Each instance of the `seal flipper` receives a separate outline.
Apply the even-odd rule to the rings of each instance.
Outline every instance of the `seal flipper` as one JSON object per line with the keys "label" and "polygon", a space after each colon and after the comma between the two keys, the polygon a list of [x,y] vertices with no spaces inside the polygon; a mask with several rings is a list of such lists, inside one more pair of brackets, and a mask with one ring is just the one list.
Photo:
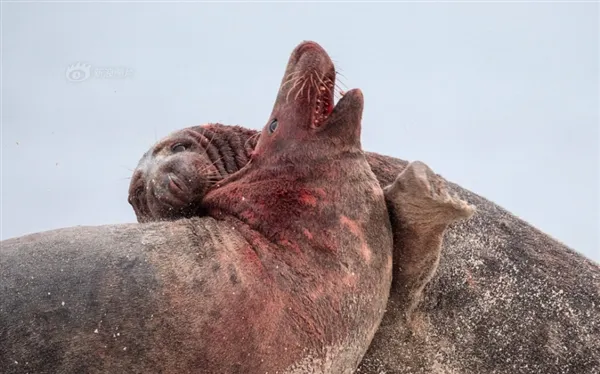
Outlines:
{"label": "seal flipper", "polygon": [[421,299],[423,290],[434,274],[438,266],[440,257],[444,232],[451,223],[472,217],[476,209],[457,197],[450,196],[443,178],[437,175],[424,162],[416,161],[411,163],[400,173],[392,184],[383,188],[393,229],[394,247],[392,291],[390,297],[397,299],[397,304],[403,308],[406,319],[410,320],[412,314]]}

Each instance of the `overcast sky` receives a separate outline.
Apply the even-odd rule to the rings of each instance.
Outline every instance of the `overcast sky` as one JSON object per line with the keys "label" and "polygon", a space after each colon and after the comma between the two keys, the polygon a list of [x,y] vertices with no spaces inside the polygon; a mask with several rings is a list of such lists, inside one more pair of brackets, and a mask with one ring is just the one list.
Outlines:
{"label": "overcast sky", "polygon": [[[2,114],[2,239],[67,226],[135,222],[133,211],[126,200],[130,171],[154,141],[177,129],[208,122],[220,122],[260,129],[267,120],[290,52],[302,40],[316,40],[332,55],[348,87],[359,87],[364,91],[363,148],[409,160],[422,160],[443,176],[493,201],[576,250],[599,262],[599,72],[598,3],[538,4],[443,3],[347,4],[193,4],[3,3],[2,8],[3,49]],[[89,77],[80,74],[69,66],[78,62],[91,64]]]}

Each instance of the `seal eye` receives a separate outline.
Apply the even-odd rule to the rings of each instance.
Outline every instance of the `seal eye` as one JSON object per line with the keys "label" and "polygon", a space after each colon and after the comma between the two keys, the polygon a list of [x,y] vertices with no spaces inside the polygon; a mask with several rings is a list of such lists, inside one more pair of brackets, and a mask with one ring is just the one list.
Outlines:
{"label": "seal eye", "polygon": [[270,133],[273,133],[276,129],[278,125],[278,121],[276,119],[272,119],[274,120],[270,123],[268,128]]}
{"label": "seal eye", "polygon": [[184,144],[178,143],[174,145],[173,145],[171,149],[173,153],[177,153],[182,152],[188,149],[187,148]]}

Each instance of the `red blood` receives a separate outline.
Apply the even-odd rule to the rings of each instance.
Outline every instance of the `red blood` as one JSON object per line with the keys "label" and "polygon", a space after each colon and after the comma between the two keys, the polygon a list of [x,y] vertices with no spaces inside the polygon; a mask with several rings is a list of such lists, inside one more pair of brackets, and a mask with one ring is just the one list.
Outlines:
{"label": "red blood", "polygon": [[300,192],[300,201],[307,205],[314,207],[316,207],[317,203],[317,201],[316,197],[306,190],[302,189]]}

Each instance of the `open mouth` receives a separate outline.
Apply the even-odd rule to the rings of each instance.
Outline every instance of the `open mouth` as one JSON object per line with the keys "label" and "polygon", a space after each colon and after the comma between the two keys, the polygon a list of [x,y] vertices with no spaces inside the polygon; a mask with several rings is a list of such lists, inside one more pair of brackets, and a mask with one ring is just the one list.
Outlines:
{"label": "open mouth", "polygon": [[321,127],[328,119],[334,109],[334,90],[336,78],[336,73],[334,65],[331,59],[325,50],[317,43],[308,41],[300,44],[293,52],[287,67],[282,88],[287,91],[286,100],[302,100],[303,106],[307,105],[310,112],[311,125],[316,128]]}
{"label": "open mouth", "polygon": [[319,84],[317,89],[317,93],[315,109],[313,119],[313,126],[318,127],[325,122],[334,109],[334,97],[333,93],[334,87],[335,73],[333,73],[333,79],[327,78],[323,80]]}

